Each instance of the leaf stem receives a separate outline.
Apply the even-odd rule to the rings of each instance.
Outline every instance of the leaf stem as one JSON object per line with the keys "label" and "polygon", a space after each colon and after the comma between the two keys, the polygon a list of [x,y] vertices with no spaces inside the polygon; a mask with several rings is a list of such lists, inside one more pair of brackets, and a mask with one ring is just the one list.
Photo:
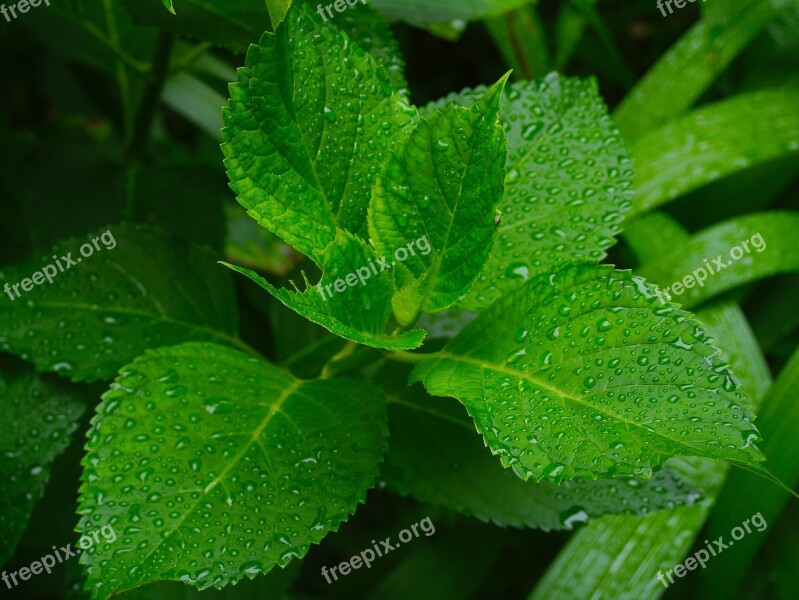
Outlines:
{"label": "leaf stem", "polygon": [[343,348],[330,359],[324,366],[320,374],[320,378],[327,379],[331,378],[335,373],[332,366],[353,354],[353,353],[358,346],[359,345],[352,341],[348,341]]}
{"label": "leaf stem", "polygon": [[431,353],[417,353],[401,350],[396,350],[386,353],[385,355],[388,359],[404,363],[413,364],[417,364],[427,359],[435,357],[440,354],[439,352]]}

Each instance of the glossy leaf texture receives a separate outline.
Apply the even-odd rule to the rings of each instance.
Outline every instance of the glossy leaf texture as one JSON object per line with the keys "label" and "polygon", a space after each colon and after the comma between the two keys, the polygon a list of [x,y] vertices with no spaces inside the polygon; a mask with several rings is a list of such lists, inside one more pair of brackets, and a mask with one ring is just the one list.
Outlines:
{"label": "glossy leaf texture", "polygon": [[200,588],[221,587],[290,563],[351,515],[375,480],[385,444],[385,398],[378,388],[367,382],[341,379],[300,381],[284,370],[235,350],[212,344],[192,343],[150,351],[122,370],[98,408],[89,432],[80,497],[80,531],[86,532],[110,524],[117,534],[116,541],[94,546],[81,555],[94,597],[102,598],[158,580],[177,580]]}
{"label": "glossy leaf texture", "polygon": [[[596,82],[552,74],[540,80],[514,83],[508,86],[500,109],[500,118],[508,139],[507,174],[495,244],[484,269],[461,305],[474,310],[482,310],[509,290],[565,261],[581,258],[600,261],[606,256],[606,250],[615,243],[625,213],[631,206],[633,173],[629,153],[600,96]],[[432,106],[453,102],[470,105],[481,92],[479,88],[445,98]]]}
{"label": "glossy leaf texture", "polygon": [[422,118],[402,149],[391,157],[377,184],[369,212],[369,233],[378,253],[406,258],[401,263],[410,273],[412,279],[403,282],[394,301],[394,310],[401,325],[411,325],[422,312],[436,312],[447,308],[464,296],[487,259],[493,241],[495,213],[503,191],[506,139],[497,117],[505,76],[469,108],[453,104]]}
{"label": "glossy leaf texture", "polygon": [[[359,3],[354,8],[337,15],[332,22],[364,50],[369,53],[386,72],[392,88],[404,96],[408,96],[408,84],[404,75],[405,63],[396,40],[386,20],[369,5]],[[319,3],[312,0],[305,0],[316,11]]]}
{"label": "glossy leaf texture", "polygon": [[[606,596],[628,600],[653,600],[661,596],[664,588],[657,578],[658,571],[670,569],[683,560],[702,529],[728,471],[728,465],[700,458],[670,459],[669,465],[679,461],[688,467],[682,470],[690,483],[707,498],[696,505],[642,517],[610,516],[593,521],[574,535],[549,568],[530,596],[531,600],[569,600],[576,593],[582,597]],[[721,302],[697,314],[716,338],[725,340],[725,350],[747,397],[751,399],[756,409],[772,382],[769,369],[740,307],[728,302]],[[662,214],[657,213],[634,221],[626,233],[634,232],[630,244],[639,260],[645,264],[688,240],[687,233],[678,223]],[[620,567],[610,572],[607,567],[617,563]]]}
{"label": "glossy leaf texture", "polygon": [[53,376],[36,374],[31,367],[17,368],[8,365],[9,360],[3,360],[0,366],[0,421],[2,428],[0,439],[0,477],[3,484],[0,488],[0,563],[4,563],[12,554],[25,529],[32,510],[44,493],[54,459],[67,448],[85,407],[76,390]]}
{"label": "glossy leaf texture", "polygon": [[304,4],[294,5],[274,34],[267,34],[248,51],[245,66],[238,71],[238,82],[230,87],[231,100],[224,112],[223,149],[230,182],[240,202],[258,222],[304,254],[318,261],[319,253],[334,240],[338,228],[365,234],[366,214],[375,178],[404,127],[415,117],[415,111],[392,88],[385,70],[367,53],[334,26],[325,23]]}
{"label": "glossy leaf texture", "polygon": [[753,465],[763,459],[753,443],[760,439],[730,371],[709,337],[692,315],[656,299],[650,286],[626,272],[588,264],[573,264],[550,275],[541,275],[492,305],[438,353],[415,368],[412,381],[422,381],[432,395],[457,397],[466,407],[491,450],[522,479],[557,481],[612,476],[651,477],[654,470],[671,456],[702,456]]}
{"label": "glossy leaf texture", "polygon": [[[683,463],[681,471],[690,483],[704,494],[705,500],[690,507],[680,507],[670,512],[662,512],[644,517],[610,516],[593,521],[574,535],[549,568],[530,596],[530,600],[571,600],[576,594],[580,597],[610,597],[625,600],[654,600],[661,597],[664,589],[657,576],[659,571],[666,571],[684,560],[695,541],[708,538],[698,538],[728,471],[727,465],[701,458],[670,459],[668,464]],[[747,382],[745,389],[757,406],[763,394],[771,384],[768,369],[741,310],[735,304],[722,303],[699,313],[714,333],[726,340],[731,362],[743,381]],[[655,243],[673,244],[672,236],[652,237]],[[608,566],[617,563],[618,568],[609,573]]]}
{"label": "glossy leaf texture", "polygon": [[[54,371],[78,381],[92,381],[112,378],[119,369],[149,348],[189,341],[212,341],[233,345],[241,345],[237,337],[238,317],[231,276],[225,269],[217,265],[215,253],[198,246],[188,244],[149,226],[121,224],[81,237],[60,241],[44,253],[23,263],[4,268],[0,274],[0,287],[18,284],[51,265],[56,274],[50,283],[43,277],[28,293],[20,286],[21,297],[12,300],[6,293],[0,299],[0,350],[13,353],[33,362],[39,371]],[[92,251],[91,256],[83,257],[80,250],[87,244]]]}
{"label": "glossy leaf texture", "polygon": [[385,382],[403,370],[395,370],[390,373],[381,373],[378,378],[389,399],[390,448],[381,474],[391,489],[423,502],[448,508],[501,526],[528,527],[549,530],[572,529],[604,514],[645,514],[694,503],[700,496],[671,469],[659,470],[650,480],[625,478],[588,481],[563,481],[558,485],[546,482],[525,482],[501,466],[482,442],[471,418],[458,402],[450,398],[429,397],[419,385],[405,390]]}
{"label": "glossy leaf texture", "polygon": [[373,249],[360,238],[340,230],[335,240],[319,257],[323,272],[320,282],[315,287],[306,281],[306,288],[303,292],[277,288],[253,271],[231,265],[226,265],[249,278],[297,313],[334,333],[351,341],[379,348],[394,349],[407,349],[419,347],[425,335],[425,330],[415,329],[395,335],[385,332],[391,313],[391,300],[393,289],[389,272],[384,270]]}

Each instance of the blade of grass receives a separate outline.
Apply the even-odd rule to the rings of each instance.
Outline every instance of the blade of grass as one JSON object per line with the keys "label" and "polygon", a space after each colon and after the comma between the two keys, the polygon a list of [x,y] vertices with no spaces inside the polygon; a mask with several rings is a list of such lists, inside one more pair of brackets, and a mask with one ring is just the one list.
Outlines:
{"label": "blade of grass", "polygon": [[[799,482],[799,454],[795,451],[799,438],[795,425],[799,420],[799,404],[796,400],[796,391],[799,387],[799,349],[797,349],[768,393],[764,406],[757,423],[764,441],[759,446],[767,457],[770,471],[792,488]],[[708,539],[715,539],[721,535],[727,537],[732,528],[739,525],[754,514],[760,513],[768,524],[775,523],[790,496],[784,491],[774,486],[763,486],[757,476],[742,470],[735,470],[730,476],[717,500],[718,506],[711,516],[708,526]],[[766,535],[747,535],[735,543],[735,552],[723,552],[701,574],[699,585],[701,598],[733,598],[744,581],[748,571],[766,539]],[[757,488],[757,494],[751,494]]]}
{"label": "blade of grass", "polygon": [[678,116],[691,107],[758,33],[775,17],[788,0],[742,0],[740,8],[723,27],[717,24],[702,20],[695,25],[665,54],[628,95],[616,110],[616,122],[627,139],[632,140]]}

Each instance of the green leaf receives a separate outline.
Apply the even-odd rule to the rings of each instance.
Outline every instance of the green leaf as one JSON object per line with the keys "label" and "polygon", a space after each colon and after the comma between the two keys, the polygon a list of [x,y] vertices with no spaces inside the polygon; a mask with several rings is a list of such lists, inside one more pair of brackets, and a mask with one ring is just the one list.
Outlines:
{"label": "green leaf", "polygon": [[422,382],[433,395],[457,397],[465,405],[491,450],[523,479],[558,481],[566,479],[592,479],[605,476],[635,476],[647,479],[670,456],[703,456],[754,465],[762,457],[752,443],[759,438],[730,371],[700,324],[691,315],[668,304],[662,306],[642,280],[612,268],[576,264],[537,278],[496,302],[433,357],[418,365],[411,379]]}
{"label": "green leaf", "polygon": [[122,4],[130,14],[137,25],[162,29],[171,33],[226,47],[236,53],[246,52],[249,44],[257,42],[263,32],[270,29],[269,14],[265,0],[171,0],[171,11],[167,12],[153,0],[122,0]]}
{"label": "green leaf", "polygon": [[273,29],[283,20],[291,4],[291,0],[266,0],[266,6],[268,10]]}
{"label": "green leaf", "polygon": [[390,256],[402,248],[420,247],[417,240],[426,239],[427,254],[412,252],[402,263],[414,278],[405,284],[394,300],[394,310],[400,324],[411,325],[421,312],[437,312],[453,304],[463,297],[486,261],[493,240],[495,211],[502,195],[506,146],[506,139],[497,117],[500,99],[507,75],[470,108],[451,105],[422,120],[410,136],[405,147],[390,159],[376,187],[369,213],[369,233],[378,251]]}
{"label": "green leaf", "polygon": [[[336,16],[334,23],[362,48],[374,57],[378,64],[386,70],[392,88],[407,98],[409,94],[404,72],[405,63],[395,38],[386,20],[368,5],[359,5],[357,10],[348,10]],[[314,9],[318,3],[313,0],[306,0]]]}
{"label": "green leaf", "polygon": [[680,115],[693,105],[735,58],[777,14],[781,5],[795,0],[744,0],[732,18],[722,26],[716,23],[703,19],[694,25],[655,65],[627,96],[615,111],[615,118],[626,139],[632,140]]}
{"label": "green leaf", "polygon": [[85,409],[73,388],[54,377],[35,374],[31,368],[11,369],[4,360],[0,374],[0,421],[3,433],[0,437],[0,476],[4,484],[0,487],[0,564],[4,564],[12,554],[27,524],[33,508],[43,495],[54,459],[66,449]]}
{"label": "green leaf", "polygon": [[[662,595],[663,588],[657,577],[658,571],[670,569],[683,560],[701,529],[728,470],[726,464],[700,458],[670,459],[669,465],[678,461],[686,466],[681,471],[690,483],[709,499],[691,507],[682,507],[641,518],[624,516],[610,516],[593,521],[574,535],[549,568],[530,596],[530,600],[570,600],[575,596],[621,598],[632,600],[654,600]],[[729,359],[741,382],[742,389],[756,406],[771,383],[769,369],[741,310],[734,304],[720,303],[699,313],[700,318],[708,325],[714,337],[725,340]],[[668,252],[687,235],[675,222],[655,213],[633,222],[634,229],[649,221],[653,223],[635,236],[634,248],[637,255],[650,258]],[[609,565],[619,565],[611,571]]]}
{"label": "green leaf", "polygon": [[[799,151],[799,113],[796,109],[799,99],[799,89],[759,91],[740,95],[717,103],[705,106],[638,139],[632,147],[635,166],[636,193],[631,214],[643,213],[714,181],[784,156],[795,156]],[[757,119],[748,118],[755,113],[759,115]]]}
{"label": "green leaf", "polygon": [[[462,305],[473,310],[482,310],[505,293],[538,274],[551,271],[558,263],[579,258],[601,260],[614,243],[632,196],[632,170],[628,153],[599,93],[596,81],[570,78],[552,74],[541,80],[511,84],[503,100],[500,117],[508,139],[507,173],[504,196],[500,208],[502,215],[493,249],[485,266]],[[471,104],[478,90],[467,91],[443,100]]]}
{"label": "green leaf", "polygon": [[327,25],[305,5],[294,5],[274,35],[265,34],[260,44],[249,48],[245,67],[239,70],[238,83],[231,86],[231,100],[224,112],[223,148],[231,186],[252,217],[302,253],[317,260],[321,251],[335,239],[337,227],[356,233],[365,233],[366,213],[375,176],[382,167],[397,137],[415,113],[391,87],[385,72],[372,58],[334,27]]}
{"label": "green leaf", "polygon": [[[80,382],[112,378],[118,369],[149,348],[186,341],[210,341],[243,346],[237,338],[238,318],[231,276],[215,264],[215,256],[210,251],[184,243],[150,227],[121,224],[81,238],[73,238],[59,242],[42,255],[24,263],[5,268],[0,274],[0,287],[17,285],[47,268],[51,271],[59,264],[63,269],[48,283],[46,279],[28,292],[18,286],[21,297],[11,300],[6,292],[0,298],[0,350],[11,352],[33,362],[39,371],[56,371]],[[84,258],[79,251],[87,242],[94,253]],[[70,267],[64,256],[77,263]],[[91,243],[97,239],[98,251]]]}
{"label": "green leaf", "polygon": [[95,545],[80,556],[88,575],[86,587],[99,599],[157,580],[179,580],[201,588],[222,587],[305,556],[309,548],[351,515],[376,477],[385,444],[385,400],[380,390],[367,382],[341,379],[301,381],[279,368],[235,350],[210,344],[193,343],[150,351],[123,370],[99,406],[89,431],[82,482],[79,530],[85,532],[108,523],[118,534],[117,542]]}
{"label": "green leaf", "polygon": [[175,11],[172,2],[172,0],[162,0],[163,5],[173,14],[175,14]]}
{"label": "green leaf", "polygon": [[[699,458],[671,459],[668,464],[683,463],[680,471],[687,482],[702,492],[708,499],[692,507],[679,507],[672,511],[658,513],[644,517],[609,516],[593,521],[576,533],[549,568],[530,596],[530,600],[570,600],[575,597],[618,598],[629,600],[657,600],[665,590],[658,579],[658,572],[672,569],[685,558],[701,531],[728,470],[727,465]],[[726,340],[731,348],[730,360],[741,377],[756,384],[744,388],[757,403],[770,384],[767,367],[752,335],[748,332],[745,317],[737,306],[724,303],[701,313],[701,317],[711,327],[711,331]],[[619,565],[611,571],[610,565]]]}
{"label": "green leaf", "polygon": [[[660,285],[669,287],[672,300],[688,306],[695,306],[728,290],[775,274],[799,272],[799,248],[796,243],[796,237],[799,230],[799,213],[791,211],[775,211],[746,215],[714,226],[695,235],[679,246],[679,250],[643,266],[636,272]],[[697,269],[703,269],[708,275],[701,285],[697,285],[695,277],[701,275]],[[691,284],[678,295],[673,283]]]}
{"label": "green leaf", "polygon": [[[389,272],[382,272],[373,249],[360,239],[348,233],[339,231],[337,238],[319,257],[324,273],[318,285],[312,286],[306,281],[307,290],[294,292],[284,289],[278,289],[253,271],[232,265],[226,266],[248,277],[287,306],[306,318],[351,341],[379,348],[392,349],[408,349],[420,346],[425,334],[424,330],[418,329],[405,332],[397,336],[385,334],[385,329],[391,313],[391,298],[393,290]],[[334,282],[339,282],[338,290]]]}
{"label": "green leaf", "polygon": [[[699,496],[668,468],[655,473],[651,480],[625,479],[586,481],[565,481],[560,484],[525,482],[503,468],[483,445],[468,414],[454,399],[431,398],[418,386],[403,390],[393,388],[389,394],[390,449],[382,473],[390,488],[423,502],[446,507],[501,526],[532,527],[547,530],[571,529],[589,519],[607,514],[644,514],[694,502]],[[386,374],[382,372],[378,379],[385,389]]]}

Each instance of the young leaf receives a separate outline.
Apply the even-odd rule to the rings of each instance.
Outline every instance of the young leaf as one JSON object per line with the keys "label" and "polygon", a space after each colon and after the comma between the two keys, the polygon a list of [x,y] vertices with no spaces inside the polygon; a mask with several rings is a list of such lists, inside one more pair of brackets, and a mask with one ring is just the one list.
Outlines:
{"label": "young leaf", "polygon": [[451,105],[422,120],[410,136],[405,147],[390,159],[376,187],[369,213],[369,232],[378,252],[390,254],[399,248],[411,248],[416,240],[425,236],[433,251],[427,254],[414,253],[402,263],[415,278],[402,289],[394,301],[395,312],[401,324],[411,325],[421,312],[436,312],[450,306],[464,295],[484,264],[492,244],[496,208],[502,195],[506,146],[506,139],[497,117],[500,99],[507,75],[469,108]]}
{"label": "young leaf", "polygon": [[[124,224],[113,226],[94,235],[60,241],[41,256],[0,271],[0,289],[8,285],[12,293],[5,292],[0,299],[0,350],[11,352],[33,362],[40,371],[54,371],[67,375],[77,382],[112,378],[119,368],[149,348],[188,341],[209,341],[237,345],[238,315],[230,274],[215,264],[216,258],[210,251],[184,243],[150,227]],[[48,268],[56,273],[51,283],[42,277],[43,283],[26,292],[19,284]],[[93,253],[82,258],[80,250],[87,242]],[[18,299],[14,293],[14,284],[21,294]],[[100,238],[108,230],[112,237]]]}
{"label": "young leaf", "polygon": [[385,399],[379,389],[367,382],[341,379],[301,381],[281,369],[241,352],[212,344],[192,343],[148,352],[123,369],[97,409],[88,438],[81,492],[79,531],[86,532],[109,523],[119,535],[116,542],[95,545],[80,556],[88,575],[86,587],[101,599],[161,579],[181,581],[201,588],[221,587],[286,564],[305,555],[309,548],[351,515],[375,480],[385,444]]}
{"label": "young leaf", "polygon": [[[539,81],[512,83],[504,97],[499,116],[508,138],[507,176],[496,240],[486,265],[461,306],[480,311],[506,292],[541,273],[549,272],[558,264],[568,260],[583,258],[602,261],[608,248],[613,245],[625,213],[630,207],[633,177],[629,155],[600,95],[596,81],[570,78],[552,74]],[[472,105],[479,90],[467,90],[458,95],[445,98],[442,102],[453,101],[466,105]]]}
{"label": "young leaf", "polygon": [[0,421],[4,431],[0,438],[0,477],[4,484],[0,488],[0,565],[10,557],[26,526],[32,510],[42,496],[49,477],[52,462],[69,444],[85,407],[79,400],[74,390],[53,376],[38,375],[28,368],[21,372],[8,367],[4,361],[0,377]]}
{"label": "young leaf", "polygon": [[266,4],[270,17],[271,22],[274,29],[285,16],[291,4],[291,0],[266,0]]}
{"label": "young leaf", "polygon": [[654,469],[670,456],[703,456],[754,465],[762,457],[752,443],[759,438],[730,372],[699,323],[690,314],[659,301],[641,279],[611,268],[579,263],[537,278],[499,300],[451,341],[440,353],[417,366],[411,378],[423,382],[431,394],[456,397],[463,402],[492,451],[523,479],[556,481],[614,476],[651,477]]}
{"label": "young leaf", "polygon": [[391,87],[385,72],[368,54],[332,25],[326,24],[303,3],[293,6],[274,34],[267,34],[248,51],[245,67],[239,69],[238,83],[230,86],[231,100],[224,112],[223,149],[231,185],[241,203],[257,221],[304,254],[317,261],[321,251],[335,239],[337,227],[357,234],[365,232],[366,213],[373,182],[403,128],[416,114]]}
{"label": "young leaf", "polygon": [[[658,471],[651,480],[625,479],[586,481],[565,481],[560,484],[525,482],[503,468],[485,447],[475,430],[474,423],[457,400],[430,398],[418,385],[408,389],[389,393],[390,447],[382,473],[390,488],[423,502],[446,507],[501,526],[532,527],[547,530],[572,529],[589,519],[608,514],[645,514],[695,502],[699,496],[669,469]],[[381,385],[386,389],[381,375]]]}
{"label": "young leaf", "polygon": [[394,349],[406,349],[419,347],[426,333],[419,328],[395,336],[386,334],[385,330],[391,311],[391,297],[393,290],[389,272],[384,272],[371,247],[356,236],[339,230],[336,239],[319,257],[324,274],[319,284],[302,292],[293,292],[286,289],[278,289],[251,270],[229,265],[230,268],[245,275],[290,308],[306,318],[349,340],[379,348]]}

